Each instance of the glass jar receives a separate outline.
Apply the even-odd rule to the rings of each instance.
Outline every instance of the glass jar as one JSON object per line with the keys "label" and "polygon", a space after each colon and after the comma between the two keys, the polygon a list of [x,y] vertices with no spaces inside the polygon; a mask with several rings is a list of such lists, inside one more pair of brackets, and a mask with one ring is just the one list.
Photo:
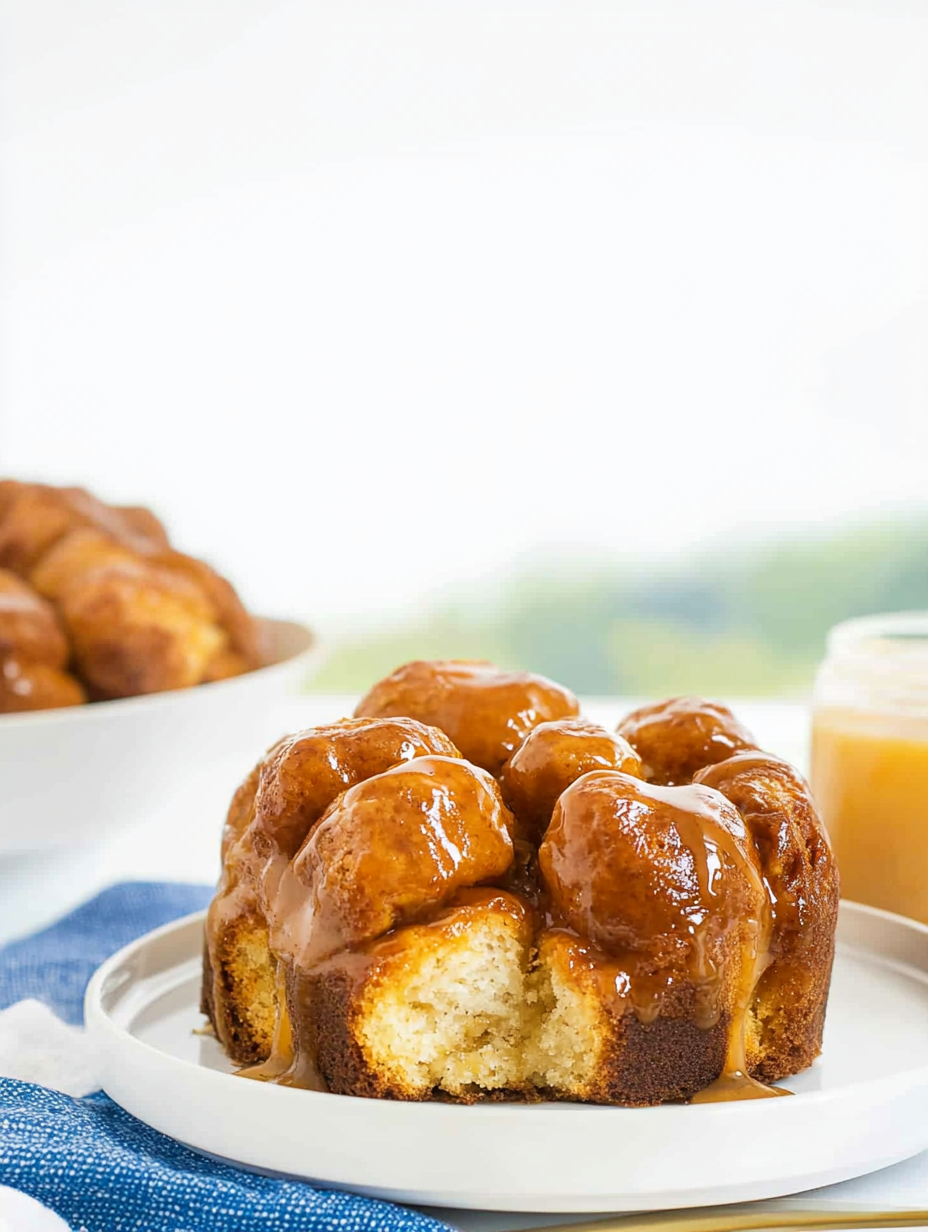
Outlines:
{"label": "glass jar", "polygon": [[928,922],[928,612],[872,616],[843,623],[830,630],[826,657],[815,677],[810,784],[831,837],[841,874],[842,896]]}

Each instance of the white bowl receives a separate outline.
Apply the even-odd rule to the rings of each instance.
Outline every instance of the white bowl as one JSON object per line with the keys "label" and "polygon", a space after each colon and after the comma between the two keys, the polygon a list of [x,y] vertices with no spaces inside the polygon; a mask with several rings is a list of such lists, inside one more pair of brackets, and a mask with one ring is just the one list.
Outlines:
{"label": "white bowl", "polygon": [[314,635],[304,626],[288,621],[262,620],[271,649],[268,665],[235,678],[182,690],[27,714],[0,715],[0,855],[80,844],[97,839],[130,820],[165,810],[190,798],[190,786],[218,763],[241,765],[243,775],[278,735],[274,719],[284,698],[304,685],[320,657]]}

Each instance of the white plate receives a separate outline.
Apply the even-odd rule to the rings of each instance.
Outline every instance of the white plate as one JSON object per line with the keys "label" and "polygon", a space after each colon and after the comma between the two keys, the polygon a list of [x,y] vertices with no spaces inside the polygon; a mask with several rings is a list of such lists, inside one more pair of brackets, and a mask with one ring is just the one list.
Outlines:
{"label": "white plate", "polygon": [[200,1151],[244,1166],[398,1201],[464,1208],[548,1212],[628,1211],[719,1204],[781,1196],[859,1176],[909,1157],[928,1147],[928,927],[853,903],[843,903],[823,1057],[810,1070],[785,1084],[796,1093],[793,1098],[695,1106],[676,1105],[640,1110],[569,1104],[480,1104],[469,1107],[367,1100],[279,1087],[236,1078],[214,1039],[192,1033],[204,1022],[198,1013],[203,914],[161,928],[122,950],[99,969],[86,992],[86,1020],[104,1055],[105,1089],[123,1107],[150,1125]]}
{"label": "white plate", "polygon": [[[180,690],[33,713],[0,715],[0,855],[77,846],[168,808],[183,810],[193,784],[219,760],[230,764],[235,774],[245,775],[262,749],[282,734],[273,722],[281,699],[304,685],[321,654],[311,630],[289,621],[263,619],[269,650],[267,665],[234,678]],[[232,790],[225,780],[217,814],[202,819],[215,835]]]}

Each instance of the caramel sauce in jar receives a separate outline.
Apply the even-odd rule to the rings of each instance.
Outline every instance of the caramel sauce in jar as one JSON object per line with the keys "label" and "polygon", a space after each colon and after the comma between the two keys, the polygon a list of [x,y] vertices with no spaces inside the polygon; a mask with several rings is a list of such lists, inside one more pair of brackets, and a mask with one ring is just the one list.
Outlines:
{"label": "caramel sauce in jar", "polygon": [[814,699],[811,766],[811,785],[833,844],[845,897],[928,923],[928,612],[869,617],[839,625],[829,635],[828,654],[817,675]]}

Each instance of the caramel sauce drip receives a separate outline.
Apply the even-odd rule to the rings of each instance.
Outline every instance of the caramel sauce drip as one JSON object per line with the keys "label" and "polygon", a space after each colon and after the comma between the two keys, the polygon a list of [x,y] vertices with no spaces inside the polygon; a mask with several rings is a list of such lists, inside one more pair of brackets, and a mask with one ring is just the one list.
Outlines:
{"label": "caramel sauce drip", "polygon": [[725,1072],[711,1084],[691,1097],[690,1103],[696,1104],[772,1098],[791,1095],[793,1093],[785,1089],[764,1084],[750,1077],[740,1068],[730,1068],[727,1060]]}
{"label": "caramel sauce drip", "polygon": [[335,953],[369,942],[435,908],[445,906],[462,887],[503,877],[513,863],[512,818],[503,804],[496,783],[488,773],[460,759],[430,755],[401,764],[358,784],[339,797],[318,823],[294,859],[282,869],[267,912],[272,950],[303,971]]}
{"label": "caramel sauce drip", "polygon": [[760,979],[770,962],[770,941],[772,929],[772,917],[768,912],[765,925],[759,925],[754,935],[754,942],[746,945],[743,957],[742,979],[738,988],[728,1034],[725,1062],[722,1073],[715,1081],[692,1097],[691,1102],[705,1103],[777,1097],[792,1094],[787,1090],[766,1085],[749,1076],[746,1054],[746,1040],[749,1014]]}
{"label": "caramel sauce drip", "polygon": [[[287,1085],[285,1080],[294,1065],[295,1054],[287,991],[288,974],[286,965],[280,960],[277,965],[276,988],[276,999],[277,1013],[270,1054],[265,1061],[236,1070],[237,1076]],[[323,1083],[310,1089],[325,1089]]]}
{"label": "caramel sauce drip", "polygon": [[[695,991],[695,1022],[705,1030],[717,1025],[724,1008],[730,1019],[724,1071],[710,1098],[743,1098],[771,1090],[746,1078],[746,1024],[758,982],[771,960],[772,911],[769,894],[740,814],[722,795],[704,787],[666,787],[647,784],[619,772],[593,772],[576,781],[559,799],[538,859],[549,894],[548,926],[564,927],[591,942],[604,958],[614,996],[632,1008],[642,1023],[651,1023],[672,1003],[676,990],[689,984]],[[735,989],[727,988],[725,976],[732,969],[740,974]]]}

